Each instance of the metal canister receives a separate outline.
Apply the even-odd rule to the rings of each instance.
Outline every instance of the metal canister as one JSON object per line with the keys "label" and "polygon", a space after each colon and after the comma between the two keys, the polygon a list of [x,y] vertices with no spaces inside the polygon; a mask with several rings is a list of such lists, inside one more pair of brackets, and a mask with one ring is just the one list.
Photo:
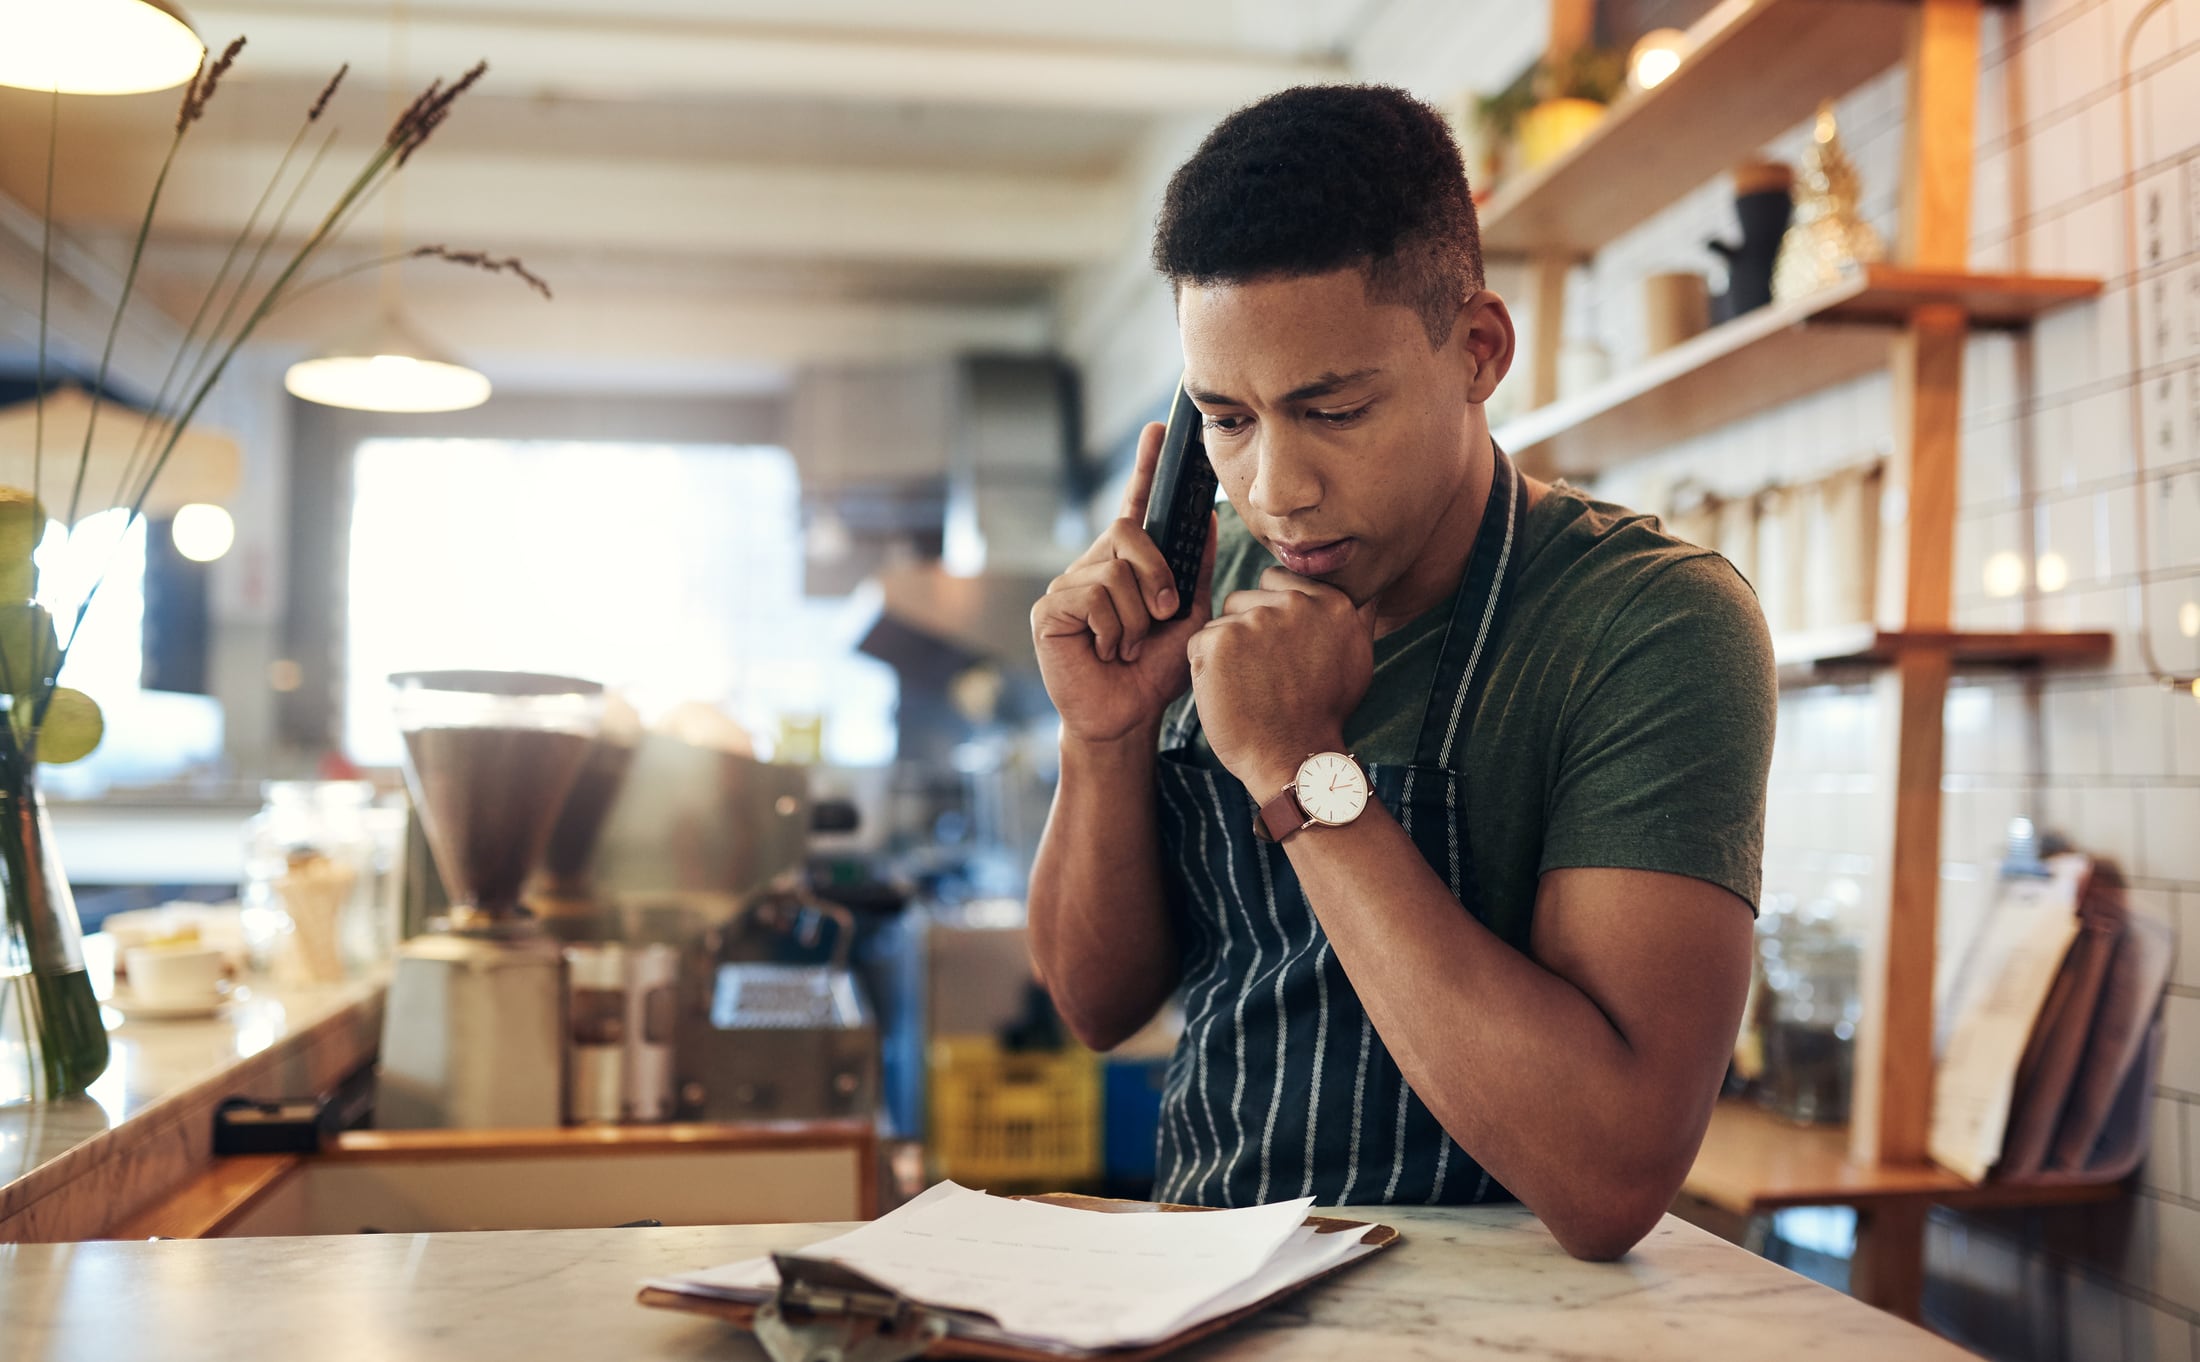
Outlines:
{"label": "metal canister", "polygon": [[673,1048],[678,998],[680,951],[673,945],[654,943],[629,946],[626,951],[625,1117],[634,1122],[670,1121],[675,1111]]}
{"label": "metal canister", "polygon": [[607,1124],[622,1121],[627,1074],[627,1045],[631,1024],[630,991],[627,980],[627,948],[616,943],[574,943],[566,946],[569,1031],[566,1050],[568,1074],[565,1115],[567,1124]]}

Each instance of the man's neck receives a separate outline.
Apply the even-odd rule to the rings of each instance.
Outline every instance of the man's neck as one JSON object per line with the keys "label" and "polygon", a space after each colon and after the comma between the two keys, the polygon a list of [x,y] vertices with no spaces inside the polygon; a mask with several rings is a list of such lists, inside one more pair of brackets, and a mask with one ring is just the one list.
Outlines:
{"label": "man's neck", "polygon": [[1375,636],[1379,638],[1407,624],[1453,596],[1471,558],[1494,482],[1495,449],[1487,434],[1477,432],[1478,455],[1462,483],[1461,490],[1433,528],[1415,562],[1376,598]]}

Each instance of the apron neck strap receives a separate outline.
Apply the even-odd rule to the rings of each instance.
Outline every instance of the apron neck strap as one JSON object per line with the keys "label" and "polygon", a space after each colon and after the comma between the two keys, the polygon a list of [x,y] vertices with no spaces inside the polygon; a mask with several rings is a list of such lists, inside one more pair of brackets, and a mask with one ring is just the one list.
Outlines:
{"label": "apron neck strap", "polygon": [[1512,602],[1508,587],[1517,571],[1516,547],[1528,508],[1524,481],[1508,456],[1492,442],[1493,476],[1485,510],[1453,607],[1425,713],[1415,765],[1449,768],[1465,717],[1486,676],[1484,657]]}

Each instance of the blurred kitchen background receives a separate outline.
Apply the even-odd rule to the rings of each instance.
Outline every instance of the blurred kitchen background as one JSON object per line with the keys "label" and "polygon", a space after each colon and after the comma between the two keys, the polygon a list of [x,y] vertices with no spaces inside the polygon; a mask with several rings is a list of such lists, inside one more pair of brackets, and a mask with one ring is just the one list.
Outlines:
{"label": "blurred kitchen background", "polygon": [[[370,974],[447,903],[403,789],[390,675],[450,668],[552,674],[601,682],[643,735],[583,893],[624,913],[616,960],[577,932],[568,987],[643,995],[688,967],[649,962],[702,908],[715,975],[676,983],[711,1081],[668,1070],[639,1108],[623,1074],[650,1065],[575,992],[564,1119],[875,1119],[886,1149],[882,1201],[936,1176],[1143,1192],[1169,1021],[1105,1062],[1067,1049],[1022,956],[1020,895],[1054,780],[1056,727],[1028,642],[1029,603],[1114,511],[1139,426],[1164,414],[1181,366],[1169,296],[1146,259],[1161,184],[1223,112],[1304,82],[1395,82],[1439,105],[1461,133],[1478,196],[1544,204],[1491,243],[1491,279],[1523,323],[1522,362],[1491,415],[1507,445],[1730,553],[1758,586],[1789,648],[1767,865],[1768,1022],[1798,976],[1819,988],[1817,1071],[1736,1076],[1790,1131],[1844,1121],[1863,943],[1885,909],[1892,767],[1884,708],[1841,629],[1884,615],[1902,564],[1883,470],[1909,437],[1887,361],[1888,290],[1824,318],[1775,287],[1758,208],[1843,214],[1905,260],[1910,5],[1893,0],[1111,0],[1105,5],[966,0],[263,0],[189,7],[202,39],[250,43],[179,159],[105,386],[121,404],[146,402],[304,108],[341,62],[339,161],[372,146],[414,87],[489,58],[484,81],[327,258],[340,266],[427,242],[521,257],[556,296],[432,259],[360,271],[273,317],[198,418],[209,439],[141,532],[49,534],[48,573],[115,563],[67,678],[106,710],[104,746],[44,780],[84,923],[164,931],[194,902],[269,923],[314,855],[353,867],[338,949],[293,973]],[[2200,1305],[2200,702],[2153,683],[2138,638],[2189,672],[2200,641],[2200,1],[2081,0],[2023,0],[1980,19],[1964,269],[2052,279],[1964,349],[1953,621],[1964,629],[2082,633],[2064,668],[1959,676],[1948,697],[1939,847],[1943,934],[1984,914],[2020,816],[2117,867],[2135,909],[2177,937],[2159,1084],[2142,1096],[2153,1151],[2125,1196],[2077,1209],[1934,1210],[1925,1229],[1926,1318],[1997,1357],[2195,1358]],[[177,102],[176,92],[60,100],[50,368],[88,386]],[[47,96],[0,88],[0,408],[34,395]],[[493,394],[466,410],[398,415],[303,401],[284,389],[292,365],[342,347],[381,316],[486,377]],[[1742,145],[1688,148],[1731,131],[1718,117],[1666,129],[1630,186],[1559,178],[1604,114],[1717,51]],[[1801,1267],[1844,1282],[1864,1203],[1832,1197],[1798,1215],[1749,1199],[1702,1217]],[[1787,359],[1720,370],[1712,324],[1786,306]],[[667,877],[665,830],[715,818],[747,839]],[[1746,43],[1816,69],[1801,100],[1761,97]],[[1627,387],[1695,373],[1694,419],[1622,407]],[[2126,176],[2118,135],[2127,94],[2141,111],[2136,173]],[[1574,250],[1611,191],[1623,222]],[[2130,307],[2148,322],[2141,354],[2124,344]],[[1628,454],[1569,451],[1577,429]]]}

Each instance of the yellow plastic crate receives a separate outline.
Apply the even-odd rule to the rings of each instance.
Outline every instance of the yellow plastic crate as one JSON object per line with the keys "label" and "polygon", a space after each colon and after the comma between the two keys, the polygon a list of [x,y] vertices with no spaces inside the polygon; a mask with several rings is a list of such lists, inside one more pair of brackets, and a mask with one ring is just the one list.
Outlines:
{"label": "yellow plastic crate", "polygon": [[980,1189],[1055,1189],[1099,1179],[1103,1172],[1101,1091],[1097,1056],[1080,1048],[1057,1052],[1007,1052],[990,1036],[937,1038],[931,1046],[929,1068],[929,1145],[938,1175]]}

